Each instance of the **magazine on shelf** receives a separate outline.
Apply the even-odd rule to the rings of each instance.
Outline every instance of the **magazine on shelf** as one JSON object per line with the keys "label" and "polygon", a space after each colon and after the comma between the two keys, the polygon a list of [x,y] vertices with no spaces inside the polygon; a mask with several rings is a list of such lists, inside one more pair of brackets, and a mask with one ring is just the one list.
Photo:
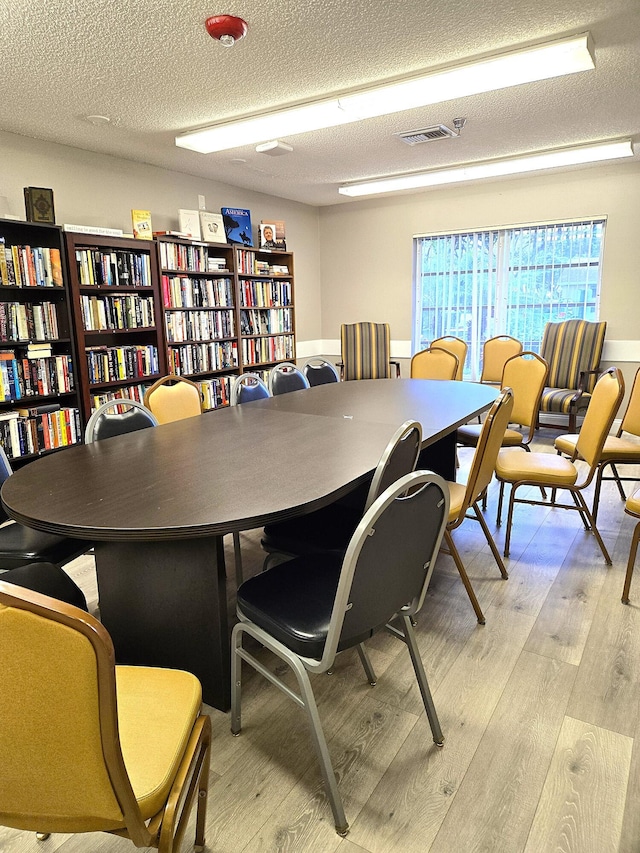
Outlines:
{"label": "magazine on shelf", "polygon": [[243,209],[227,207],[221,208],[227,240],[229,242],[242,244],[249,247],[253,246],[250,212],[248,209]]}

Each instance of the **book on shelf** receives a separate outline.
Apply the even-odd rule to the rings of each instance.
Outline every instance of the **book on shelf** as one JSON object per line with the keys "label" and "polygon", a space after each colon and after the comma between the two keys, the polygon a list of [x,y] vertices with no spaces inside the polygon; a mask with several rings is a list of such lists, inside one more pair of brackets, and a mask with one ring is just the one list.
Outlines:
{"label": "book on shelf", "polygon": [[199,212],[201,231],[201,237],[205,242],[216,243],[226,243],[227,239],[224,225],[224,221],[221,213],[214,213],[202,210]]}
{"label": "book on shelf", "polygon": [[285,225],[284,220],[262,220],[260,226],[260,248],[265,248],[281,250],[286,250]]}
{"label": "book on shelf", "polygon": [[53,190],[49,188],[31,187],[24,187],[24,194],[26,214],[27,221],[36,223],[55,224],[55,218]]}
{"label": "book on shelf", "polygon": [[252,247],[253,246],[250,210],[246,209],[223,207],[221,213],[223,218],[225,231],[228,242],[237,243]]}
{"label": "book on shelf", "polygon": [[133,237],[137,239],[152,240],[153,236],[151,218],[151,212],[147,210],[131,209]]}
{"label": "book on shelf", "polygon": [[199,210],[178,209],[179,229],[190,239],[201,240]]}
{"label": "book on shelf", "polygon": [[152,231],[154,237],[165,236],[169,236],[181,238],[188,238],[188,235],[181,231],[173,230],[162,230],[158,231]]}

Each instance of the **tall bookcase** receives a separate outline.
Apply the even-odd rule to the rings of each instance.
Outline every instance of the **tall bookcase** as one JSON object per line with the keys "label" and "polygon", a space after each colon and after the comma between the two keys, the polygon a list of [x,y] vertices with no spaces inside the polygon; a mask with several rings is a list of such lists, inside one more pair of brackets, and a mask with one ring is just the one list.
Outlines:
{"label": "tall bookcase", "polygon": [[0,224],[0,390],[0,442],[15,467],[46,452],[77,443],[82,438],[82,427],[79,415],[79,383],[75,349],[72,341],[70,299],[61,227],[1,219]]}
{"label": "tall bookcase", "polygon": [[206,410],[217,408],[229,404],[231,377],[239,373],[238,318],[233,246],[225,244],[205,243],[167,236],[157,236],[167,347],[168,371],[187,377],[199,384]]}
{"label": "tall bookcase", "polygon": [[65,241],[69,265],[69,276],[73,307],[73,317],[78,353],[82,411],[85,421],[96,407],[117,396],[126,396],[142,401],[146,389],[159,377],[168,373],[162,327],[162,303],[158,278],[157,247],[154,241],[66,232]]}

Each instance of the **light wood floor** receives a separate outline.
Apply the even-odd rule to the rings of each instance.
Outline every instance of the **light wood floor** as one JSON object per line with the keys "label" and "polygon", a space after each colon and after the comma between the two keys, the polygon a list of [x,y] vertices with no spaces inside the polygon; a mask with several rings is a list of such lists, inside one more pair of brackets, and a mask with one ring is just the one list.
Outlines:
{"label": "light wood floor", "polygon": [[[446,741],[443,749],[434,748],[405,647],[387,634],[376,636],[368,646],[379,680],[375,689],[368,686],[355,653],[344,653],[332,676],[316,676],[314,687],[351,829],[345,840],[336,836],[301,710],[263,679],[245,667],[242,736],[230,737],[228,716],[210,708],[214,733],[207,850],[222,853],[289,851],[296,853],[470,853],[475,850],[490,853],[638,853],[640,849],[640,568],[628,607],[619,602],[634,520],[626,516],[614,486],[605,483],[598,525],[615,563],[607,569],[593,536],[585,532],[576,513],[523,506],[516,510],[508,582],[501,579],[477,524],[469,520],[454,534],[487,619],[479,627],[450,557],[440,556],[416,632]],[[0,828],[0,853],[114,853],[134,849],[130,842],[105,835],[57,836],[38,843],[34,835]],[[69,568],[96,607],[96,592],[92,558],[84,557]],[[260,570],[259,532],[242,535],[245,575]],[[494,529],[496,491],[493,485],[487,517]],[[539,447],[550,451],[554,433],[541,433]],[[229,551],[229,575],[233,577],[233,556]],[[470,452],[461,451],[463,469]]]}

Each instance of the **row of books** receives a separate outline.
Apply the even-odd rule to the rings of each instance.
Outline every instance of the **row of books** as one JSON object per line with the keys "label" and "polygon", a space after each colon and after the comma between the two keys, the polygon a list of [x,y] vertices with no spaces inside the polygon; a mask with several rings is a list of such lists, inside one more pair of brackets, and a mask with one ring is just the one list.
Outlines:
{"label": "row of books", "polygon": [[206,409],[216,409],[230,404],[231,390],[231,378],[227,376],[223,376],[197,382],[201,392],[203,401],[203,407]]}
{"label": "row of books", "polygon": [[156,347],[152,345],[141,346],[95,347],[88,347],[86,351],[89,379],[92,384],[119,381],[157,375],[159,371],[158,352]]}
{"label": "row of books", "polygon": [[91,331],[113,329],[124,329],[147,328],[155,326],[154,301],[152,297],[141,296],[137,294],[126,294],[119,296],[94,296],[82,295],[80,300],[84,330]]}
{"label": "row of books", "polygon": [[61,355],[46,357],[18,357],[14,351],[2,351],[0,355],[0,403],[29,397],[46,396],[71,392],[75,386],[72,358],[68,355]]}
{"label": "row of books", "polygon": [[191,344],[175,348],[169,348],[169,371],[179,375],[190,375],[217,370],[221,370],[238,367],[238,350],[236,341],[229,341],[225,342],[214,342],[198,344]]}
{"label": "row of books", "polygon": [[106,251],[99,249],[87,249],[76,249],[76,261],[79,281],[82,286],[145,287],[152,287],[150,255],[146,252],[138,253],[125,250]]}
{"label": "row of books", "polygon": [[274,264],[273,259],[266,260],[257,258],[255,252],[240,248],[237,252],[237,259],[238,271],[240,274],[253,275],[265,275],[269,274],[288,275],[290,270],[286,264]]}
{"label": "row of books", "polygon": [[213,279],[207,278],[192,279],[184,276],[178,276],[170,277],[163,274],[162,279],[163,305],[168,308],[185,308],[200,307],[204,308],[221,307],[232,307],[234,302],[232,279],[226,278]]}
{"label": "row of books", "polygon": [[56,304],[48,302],[38,303],[0,302],[0,341],[56,340],[59,336]]}
{"label": "row of books", "polygon": [[241,328],[241,334],[248,335],[282,333],[292,331],[292,323],[293,321],[291,309],[287,308],[283,309],[242,309],[240,322]]}
{"label": "row of books", "polygon": [[242,356],[244,364],[257,364],[276,361],[291,360],[294,356],[294,351],[293,336],[289,335],[276,336],[259,338],[244,338],[241,340],[242,346]]}
{"label": "row of books", "polygon": [[269,281],[247,280],[241,283],[240,291],[241,307],[275,307],[288,306],[292,305],[291,294],[291,283],[287,281]]}
{"label": "row of books", "polygon": [[270,261],[264,261],[256,259],[254,264],[254,268],[253,272],[258,275],[279,275],[288,276],[289,272],[288,266],[284,264],[274,264]]}
{"label": "row of books", "polygon": [[141,383],[130,385],[125,388],[111,390],[91,395],[90,400],[92,411],[94,411],[105,403],[121,398],[127,398],[135,400],[140,403],[144,403],[144,396],[146,392],[151,385],[150,383]]}
{"label": "row of books", "polygon": [[212,273],[227,269],[227,259],[216,254],[216,249],[210,249],[204,245],[196,245],[159,241],[160,257],[160,264],[162,269],[173,271]]}
{"label": "row of books", "polygon": [[192,341],[209,341],[217,339],[232,338],[235,334],[235,326],[232,310],[196,310],[188,312],[178,312],[168,311],[165,316],[166,322],[167,339],[169,343]]}
{"label": "row of books", "polygon": [[63,287],[63,281],[60,250],[56,248],[23,246],[19,245],[6,246],[5,238],[0,237],[0,284],[4,286],[31,287]]}
{"label": "row of books", "polygon": [[0,442],[9,458],[16,458],[78,443],[82,436],[79,411],[77,408],[67,407],[62,408],[58,405],[52,405],[11,411],[0,414]]}

